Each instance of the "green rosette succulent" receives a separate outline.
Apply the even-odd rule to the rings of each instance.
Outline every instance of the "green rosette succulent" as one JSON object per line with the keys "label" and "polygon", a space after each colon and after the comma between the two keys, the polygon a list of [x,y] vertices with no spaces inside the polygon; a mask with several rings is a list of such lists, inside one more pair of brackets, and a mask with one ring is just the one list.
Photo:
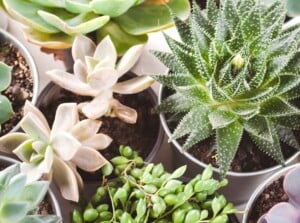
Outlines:
{"label": "green rosette succulent", "polygon": [[215,136],[216,145],[221,175],[225,175],[239,147],[243,135],[246,131],[259,149],[281,164],[285,162],[282,154],[280,142],[283,142],[299,150],[300,147],[292,130],[300,128],[300,118],[299,103],[294,103],[300,96],[299,86],[300,80],[300,62],[299,58],[300,28],[299,24],[289,28],[283,28],[286,12],[284,3],[279,0],[268,6],[260,3],[261,1],[223,0],[218,8],[214,0],[207,0],[207,10],[201,11],[194,1],[192,14],[187,24],[175,17],[176,26],[182,41],[177,41],[169,37],[165,36],[172,53],[158,52],[153,52],[170,70],[169,75],[153,75],[153,77],[165,86],[173,90],[173,94],[167,98],[158,106],[157,110],[165,113],[169,112],[175,115],[183,115],[171,138],[176,139],[188,135],[182,149],[186,150],[195,144],[211,136]]}
{"label": "green rosette succulent", "polygon": [[29,183],[26,183],[26,175],[21,173],[19,164],[15,164],[9,167],[8,167],[0,172],[0,219],[1,223],[46,223],[61,223],[62,221],[60,217],[53,215],[39,215],[37,212],[38,206],[44,198],[47,192],[50,184],[46,181],[37,181]]}
{"label": "green rosette succulent", "polygon": [[110,35],[117,47],[119,55],[134,45],[147,42],[147,33],[163,29],[171,25],[172,21],[168,12],[170,7],[179,17],[184,18],[188,16],[190,8],[188,0],[82,0],[84,1],[73,0],[1,0],[4,7],[11,16],[26,26],[25,33],[30,41],[47,48],[57,49],[70,48],[76,34],[87,34],[94,31],[97,33],[98,42],[102,40],[106,35]]}
{"label": "green rosette succulent", "polygon": [[[13,109],[11,103],[7,97],[3,95],[0,94],[0,131],[1,129],[1,124],[7,121],[13,113]],[[0,92],[4,91],[10,85],[11,81],[11,67],[2,62],[0,62]]]}

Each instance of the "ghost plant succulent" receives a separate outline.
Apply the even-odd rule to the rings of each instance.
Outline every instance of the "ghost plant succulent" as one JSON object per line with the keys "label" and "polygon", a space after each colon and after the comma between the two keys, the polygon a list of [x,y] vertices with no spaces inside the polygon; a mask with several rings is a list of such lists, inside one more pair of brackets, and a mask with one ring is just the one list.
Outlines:
{"label": "ghost plant succulent", "polygon": [[79,104],[79,108],[84,115],[89,118],[94,119],[98,118],[104,115],[113,117],[115,116],[128,123],[135,123],[137,118],[137,114],[135,110],[120,103],[117,99],[113,98],[113,93],[128,94],[132,94],[140,92],[150,86],[155,81],[151,78],[146,76],[141,76],[135,77],[129,80],[117,83],[118,79],[130,69],[137,61],[143,49],[143,45],[138,45],[131,47],[117,63],[117,52],[109,36],[106,37],[96,46],[92,40],[82,35],[78,35],[75,39],[72,49],[72,56],[74,60],[74,75],[62,70],[53,70],[46,72],[51,80],[60,86],[79,95],[90,96],[94,98],[89,102],[86,102]]}
{"label": "ghost plant succulent", "polygon": [[76,0],[2,0],[4,7],[11,16],[26,26],[25,32],[30,41],[45,47],[54,49],[71,48],[74,37],[78,34],[87,34],[96,30],[99,41],[108,34],[112,36],[114,41],[118,47],[118,52],[122,53],[132,45],[143,43],[147,41],[147,33],[160,30],[171,25],[172,21],[168,13],[168,8],[171,8],[179,17],[184,18],[188,16],[190,7],[188,0],[113,0],[84,0],[80,1]]}
{"label": "ghost plant succulent", "polygon": [[177,41],[166,35],[166,39],[173,53],[153,52],[170,70],[170,75],[153,75],[153,78],[172,89],[174,93],[163,101],[158,107],[158,111],[184,115],[172,135],[172,140],[188,135],[183,147],[184,151],[202,140],[214,135],[216,139],[216,145],[221,173],[224,177],[238,149],[243,133],[247,132],[260,150],[269,155],[280,163],[284,164],[284,158],[281,151],[280,140],[297,149],[300,147],[291,129],[300,129],[300,111],[298,106],[291,103],[293,99],[299,98],[300,70],[299,50],[300,36],[300,24],[284,30],[283,25],[286,13],[284,5],[281,0],[277,0],[270,6],[262,5],[261,1],[249,0],[222,0],[219,8],[213,0],[207,0],[207,10],[201,12],[194,0],[192,15],[187,23],[175,18],[176,26],[182,41]]}
{"label": "ghost plant succulent", "polygon": [[[8,120],[13,113],[13,111],[11,103],[7,97],[3,95],[0,94],[0,131],[1,129],[1,124]],[[10,85],[11,81],[11,67],[2,62],[0,62],[0,93],[6,89]]]}
{"label": "ghost plant succulent", "polygon": [[298,223],[300,220],[300,187],[299,189],[300,181],[300,166],[297,166],[288,171],[284,178],[283,185],[283,187],[285,192],[289,198],[288,202],[281,202],[273,206],[267,213],[260,217],[260,218],[257,223],[278,223],[282,222],[289,223]]}
{"label": "ghost plant succulent", "polygon": [[61,104],[57,109],[55,119],[51,130],[43,114],[29,102],[27,100],[24,110],[24,116],[20,124],[25,133],[10,133],[0,138],[0,150],[4,152],[16,154],[23,162],[20,166],[21,172],[26,174],[29,182],[34,181],[42,177],[49,180],[53,177],[61,192],[64,198],[73,201],[78,201],[79,197],[79,190],[83,185],[82,180],[76,169],[78,167],[86,171],[95,171],[109,162],[97,151],[105,148],[111,143],[111,138],[103,134],[97,132],[101,124],[101,121],[86,119],[79,122],[77,107],[75,103],[69,103]]}
{"label": "ghost plant succulent", "polygon": [[26,183],[26,175],[20,172],[20,168],[19,164],[15,164],[8,167],[0,172],[0,217],[1,223],[24,223],[28,222],[33,223],[40,223],[44,222],[53,223],[61,223],[62,221],[60,217],[53,215],[40,215],[36,212],[38,211],[38,206],[44,198],[48,190],[49,186],[49,182],[45,181],[37,181],[29,183]]}

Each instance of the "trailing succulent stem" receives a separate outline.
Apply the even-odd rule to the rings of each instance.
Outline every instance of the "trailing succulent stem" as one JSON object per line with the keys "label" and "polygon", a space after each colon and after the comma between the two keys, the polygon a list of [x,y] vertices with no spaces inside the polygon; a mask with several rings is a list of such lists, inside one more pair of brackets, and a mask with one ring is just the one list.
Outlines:
{"label": "trailing succulent stem", "polygon": [[183,166],[170,173],[165,170],[162,164],[147,164],[130,148],[122,145],[119,149],[121,154],[111,160],[116,178],[109,181],[104,180],[93,196],[91,200],[82,211],[75,210],[73,213],[73,223],[85,222],[144,223],[152,222],[153,223],[202,223],[215,222],[224,223],[229,222],[228,215],[236,212],[232,204],[227,202],[223,195],[219,195],[216,191],[227,184],[227,180],[218,181],[212,178],[212,167],[208,166],[203,173],[198,175],[189,182],[184,182],[179,179],[185,172],[187,166]]}
{"label": "trailing succulent stem", "polygon": [[[300,128],[299,104],[291,103],[291,101],[299,98],[300,68],[299,52],[300,34],[300,24],[286,29],[282,27],[285,19],[285,8],[282,0],[275,0],[273,4],[268,6],[254,0],[223,0],[218,7],[214,0],[208,0],[206,10],[201,11],[195,1],[193,5],[192,14],[186,23],[174,16],[174,21],[182,41],[177,41],[166,35],[165,36],[172,53],[158,52],[153,52],[170,70],[169,75],[152,75],[152,77],[174,92],[171,96],[167,97],[156,109],[160,112],[169,112],[175,114],[184,114],[173,133],[172,140],[188,135],[183,148],[185,150],[202,140],[215,134],[218,156],[218,160],[222,176],[226,174],[237,151],[244,131],[248,133],[260,150],[269,155],[278,162],[283,164],[284,160],[281,149],[280,140],[297,149],[300,147],[292,130]],[[279,134],[282,130],[287,134]]]}

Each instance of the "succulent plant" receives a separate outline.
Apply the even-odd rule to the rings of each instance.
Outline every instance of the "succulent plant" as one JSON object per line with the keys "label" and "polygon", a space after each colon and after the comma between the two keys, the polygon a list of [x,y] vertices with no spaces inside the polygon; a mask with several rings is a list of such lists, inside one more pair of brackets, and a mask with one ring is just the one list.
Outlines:
{"label": "succulent plant", "polygon": [[0,151],[16,154],[23,162],[21,165],[21,172],[27,175],[27,180],[31,182],[41,178],[51,180],[53,177],[61,192],[64,198],[73,201],[78,201],[79,197],[79,191],[83,186],[82,180],[76,169],[78,167],[86,171],[95,171],[109,162],[97,151],[105,148],[111,143],[111,138],[106,135],[97,132],[101,124],[101,121],[86,119],[79,122],[77,107],[75,103],[69,103],[61,104],[57,109],[55,119],[51,130],[43,114],[29,102],[27,101],[24,108],[24,116],[20,124],[25,133],[10,133],[0,138]]}
{"label": "succulent plant", "polygon": [[53,215],[40,215],[37,213],[38,209],[38,206],[44,198],[47,192],[50,184],[46,181],[37,181],[29,183],[26,183],[26,175],[20,172],[20,167],[18,163],[8,167],[0,172],[0,217],[1,223],[41,223],[45,222],[52,223],[61,223],[62,221],[60,217]]}
{"label": "succulent plant", "polygon": [[128,123],[135,123],[137,118],[137,113],[135,110],[120,103],[117,99],[113,98],[113,93],[128,94],[132,94],[140,92],[150,86],[154,81],[153,79],[147,76],[143,76],[135,77],[129,80],[117,83],[118,79],[128,71],[137,61],[143,49],[143,45],[137,45],[130,48],[119,61],[116,65],[117,55],[114,45],[109,36],[106,37],[96,46],[92,40],[82,35],[78,35],[75,39],[72,49],[72,56],[74,60],[74,75],[65,71],[56,69],[46,72],[50,79],[61,87],[80,95],[90,96],[94,98],[89,102],[84,102],[78,105],[81,111],[88,118],[96,119],[104,115],[114,117],[115,116]]}
{"label": "succulent plant", "polygon": [[287,10],[287,14],[292,17],[300,16],[300,6],[299,1],[295,0],[287,0],[286,6]]}
{"label": "succulent plant", "polygon": [[47,48],[60,49],[71,47],[74,37],[78,34],[87,34],[94,31],[97,32],[98,41],[109,34],[117,45],[118,52],[121,54],[133,45],[147,42],[147,33],[160,30],[171,25],[172,21],[168,13],[168,8],[171,8],[176,14],[182,18],[187,18],[190,9],[188,0],[121,0],[85,0],[81,1],[71,0],[46,0],[42,1],[36,0],[1,0],[4,7],[13,18],[26,25],[25,33],[30,41]]}
{"label": "succulent plant", "polygon": [[[1,129],[1,124],[7,121],[13,113],[13,109],[11,103],[7,97],[3,95],[0,94],[0,131]],[[11,67],[2,62],[0,62],[0,93],[6,89],[10,85],[11,81]]]}
{"label": "succulent plant", "polygon": [[165,170],[162,164],[145,163],[132,149],[126,146],[119,146],[121,156],[114,157],[111,161],[116,178],[110,181],[104,180],[93,196],[91,200],[82,211],[76,210],[73,213],[73,223],[86,222],[99,222],[142,223],[147,222],[158,223],[182,223],[215,222],[224,223],[229,222],[228,215],[236,212],[232,204],[227,202],[224,196],[217,193],[216,191],[227,184],[227,180],[218,181],[212,178],[212,166],[208,166],[203,173],[196,176],[188,182],[183,182],[180,178],[186,170],[186,166],[183,166],[169,173]]}
{"label": "succulent plant", "polygon": [[288,171],[284,178],[283,185],[284,190],[290,200],[287,202],[282,202],[278,203],[271,208],[267,213],[260,217],[260,218],[257,223],[278,223],[282,222],[289,223],[296,223],[300,221],[300,190],[299,186],[300,176],[300,167],[298,166],[297,166]]}
{"label": "succulent plant", "polygon": [[300,24],[284,30],[283,25],[285,17],[285,8],[282,0],[276,0],[274,4],[267,6],[262,4],[258,1],[222,0],[219,8],[213,0],[207,0],[207,10],[201,11],[194,1],[192,14],[187,24],[175,17],[176,26],[182,41],[177,41],[166,35],[165,37],[173,53],[159,52],[153,52],[171,71],[168,75],[155,75],[151,76],[166,87],[172,89],[172,95],[166,98],[156,109],[161,112],[180,115],[181,119],[173,133],[171,138],[175,139],[188,135],[182,149],[186,150],[198,142],[214,135],[221,175],[224,176],[227,172],[239,146],[243,133],[247,132],[260,150],[267,154],[280,163],[284,163],[280,142],[281,141],[299,150],[300,147],[292,130],[300,128],[299,106],[292,103],[293,99],[299,98],[300,68],[299,52],[300,34]]}

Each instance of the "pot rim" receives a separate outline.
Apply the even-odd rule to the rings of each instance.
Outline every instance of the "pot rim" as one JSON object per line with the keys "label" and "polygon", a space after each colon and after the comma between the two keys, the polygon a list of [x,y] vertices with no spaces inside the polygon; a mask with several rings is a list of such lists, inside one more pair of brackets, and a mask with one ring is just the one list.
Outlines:
{"label": "pot rim", "polygon": [[[243,177],[255,176],[264,175],[270,173],[283,167],[282,165],[278,164],[278,165],[257,171],[249,172],[240,172],[228,171],[226,176]],[[167,142],[172,142],[172,143],[180,153],[190,160],[194,163],[204,168],[205,168],[209,165],[205,163],[196,158],[186,151],[183,151],[182,147],[178,142],[177,140],[172,140]],[[162,113],[160,113],[160,120],[168,138],[171,138],[172,133],[171,132],[166,121],[165,115]],[[297,151],[296,153],[285,161],[285,165],[288,165],[298,158],[300,155],[300,151]],[[158,104],[160,104],[162,100],[162,95],[164,86],[160,84],[158,98]],[[213,166],[213,170],[218,173],[220,173],[219,169]]]}
{"label": "pot rim", "polygon": [[265,189],[277,179],[284,175],[290,170],[298,166],[300,166],[300,163],[297,163],[290,166],[287,166],[280,170],[272,174],[260,183],[256,189],[254,191],[250,197],[247,203],[245,208],[245,212],[243,216],[242,223],[246,223],[248,216],[249,211],[250,211],[253,204],[257,199],[264,189]]}
{"label": "pot rim", "polygon": [[[25,59],[30,69],[33,80],[33,93],[31,101],[32,104],[35,104],[37,100],[39,87],[39,79],[37,67],[35,62],[29,51],[21,41],[16,38],[11,34],[5,30],[1,28],[0,29],[0,38],[1,38],[11,43],[18,49]],[[10,133],[12,132],[16,132],[20,127],[20,123],[17,123],[17,125],[13,127],[10,131]]]}

